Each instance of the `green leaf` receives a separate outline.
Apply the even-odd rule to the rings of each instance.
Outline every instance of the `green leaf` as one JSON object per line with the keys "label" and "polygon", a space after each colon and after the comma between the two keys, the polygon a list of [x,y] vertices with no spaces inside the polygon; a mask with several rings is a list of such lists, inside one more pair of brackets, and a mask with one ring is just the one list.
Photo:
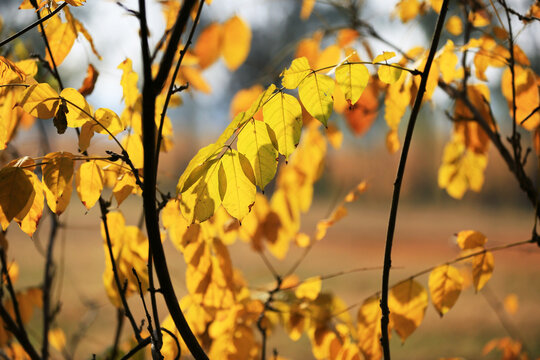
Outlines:
{"label": "green leaf", "polygon": [[241,221],[249,212],[255,200],[256,191],[254,174],[248,159],[244,155],[233,149],[229,149],[223,156],[221,160],[221,166],[219,174],[220,192],[222,199],[222,205],[230,215]]}
{"label": "green leaf", "polygon": [[281,75],[282,79],[282,84],[285,88],[289,89],[293,89],[297,88],[302,81],[309,75],[312,70],[311,69],[308,60],[304,57],[300,57],[302,58],[297,58],[292,61],[290,68],[283,71]]}
{"label": "green leaf", "polygon": [[284,155],[287,160],[298,144],[300,138],[302,126],[302,112],[301,107],[297,99],[293,96],[280,92],[270,99],[263,109],[263,114],[264,120],[273,131],[277,140],[277,148],[279,152]]}
{"label": "green leaf", "polygon": [[333,108],[333,100],[332,96],[335,84],[334,80],[328,76],[315,73],[311,73],[299,86],[299,95],[302,102],[308,113],[318,120],[326,127]]}
{"label": "green leaf", "polygon": [[246,156],[250,163],[254,171],[255,181],[256,185],[263,190],[266,185],[274,178],[277,168],[277,159],[278,153],[275,148],[271,139],[267,126],[264,122],[252,119],[244,127],[238,136],[237,147],[238,151]]}
{"label": "green leaf", "polygon": [[355,104],[358,100],[363,92],[368,83],[370,75],[366,67],[362,64],[354,64],[346,63],[337,67],[336,72],[336,81],[344,93],[347,100],[350,100],[350,104]]}

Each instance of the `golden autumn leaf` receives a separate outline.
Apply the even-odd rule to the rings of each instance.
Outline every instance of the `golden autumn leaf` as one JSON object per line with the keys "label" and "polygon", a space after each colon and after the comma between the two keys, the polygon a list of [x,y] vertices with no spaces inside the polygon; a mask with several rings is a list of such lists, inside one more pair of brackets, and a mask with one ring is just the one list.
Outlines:
{"label": "golden autumn leaf", "polygon": [[[230,117],[233,118],[238,114],[243,111],[247,111],[263,92],[263,89],[261,85],[257,84],[248,89],[244,89],[240,90],[236,93],[231,101],[230,110]],[[262,120],[262,116],[258,115],[261,113],[258,113],[254,116],[256,120]]]}
{"label": "golden autumn leaf", "polygon": [[44,206],[44,191],[42,182],[38,178],[34,173],[31,173],[32,181],[32,185],[34,189],[35,195],[33,202],[27,214],[25,215],[17,216],[15,219],[23,232],[32,237],[37,228],[38,225],[41,218]]}
{"label": "golden autumn leaf", "polygon": [[219,174],[219,190],[223,206],[231,216],[241,221],[249,212],[254,203],[256,190],[255,185],[255,176],[249,160],[242,154],[230,148],[223,156],[220,163]]}
{"label": "golden autumn leaf", "polygon": [[428,296],[427,292],[423,286],[413,279],[409,279],[394,286],[390,289],[388,303],[390,314],[391,327],[397,332],[403,342],[413,333],[423,320],[428,303]]}
{"label": "golden autumn leaf", "polygon": [[24,91],[19,102],[24,111],[35,117],[43,119],[51,118],[55,115],[60,102],[58,93],[47,83],[40,83],[31,86]]}
{"label": "golden autumn leaf", "polygon": [[3,230],[6,230],[10,223],[15,217],[22,218],[27,214],[34,201],[35,191],[32,182],[32,172],[18,167],[5,167],[0,170],[0,221]]}
{"label": "golden autumn leaf", "polygon": [[311,38],[307,38],[303,39],[298,43],[294,58],[299,58],[304,57],[308,60],[308,64],[312,67],[314,67],[316,63],[320,53],[320,48],[319,48],[321,40],[324,35],[320,32],[315,32]]}
{"label": "golden autumn leaf", "polygon": [[74,164],[73,155],[68,152],[57,152],[48,154],[45,158],[45,164],[42,168],[43,174],[43,182],[47,190],[58,200],[66,189],[68,189],[72,181],[74,170]]}
{"label": "golden autumn leaf", "polygon": [[113,194],[116,200],[119,206],[130,194],[137,192],[138,186],[136,182],[135,176],[130,172],[126,172],[121,174],[117,180],[113,188]]}
{"label": "golden autumn leaf", "polygon": [[282,80],[282,84],[285,88],[289,89],[293,89],[297,88],[312,71],[309,63],[307,57],[300,57],[293,60],[289,68],[285,69],[281,74]]}
{"label": "golden autumn leaf", "polygon": [[354,104],[345,109],[344,116],[347,121],[347,123],[356,136],[361,136],[369,130],[377,117],[379,104],[378,99],[378,90],[376,86],[373,82],[367,84],[367,86],[363,92],[359,100]]}
{"label": "golden autumn leaf", "polygon": [[132,64],[132,59],[126,58],[122,63],[118,65],[118,69],[122,70],[122,74],[120,84],[123,90],[123,96],[126,106],[130,107],[134,106],[139,96],[139,91],[137,87],[138,78],[138,74],[133,71]]}
{"label": "golden autumn leaf", "polygon": [[317,229],[315,239],[320,240],[324,238],[326,234],[328,228],[334,225],[338,221],[345,217],[347,214],[347,210],[343,205],[337,207],[327,219],[318,222],[316,227]]}
{"label": "golden autumn leaf", "polygon": [[358,329],[357,333],[358,335],[358,345],[362,353],[366,359],[379,360],[382,356],[382,350],[380,342],[381,330],[381,321],[380,321],[382,314],[380,306],[380,297],[370,297],[364,301],[358,311],[357,317]]}
{"label": "golden autumn leaf", "polygon": [[126,150],[135,168],[140,169],[144,168],[144,156],[143,158],[144,153],[142,141],[141,136],[135,133],[131,133],[123,138],[121,142],[122,145]]}
{"label": "golden autumn leaf", "polygon": [[323,327],[316,328],[312,326],[308,331],[308,335],[311,342],[312,352],[315,358],[319,360],[325,359],[330,357],[330,350],[334,341],[339,342],[335,333],[331,330],[327,328]]}
{"label": "golden autumn leaf", "polygon": [[[528,68],[524,68],[516,65],[514,69],[515,73],[515,94],[516,112],[515,116],[517,124],[522,126],[529,131],[536,129],[540,124],[540,113],[534,110],[540,105],[540,96],[537,83],[538,78],[532,69]],[[501,82],[501,87],[503,94],[507,101],[510,109],[510,115],[513,116],[513,108],[512,104],[513,100],[512,89],[512,76],[509,68],[505,68]]]}
{"label": "golden autumn leaf", "polygon": [[221,48],[223,28],[219,23],[211,23],[202,30],[195,44],[193,51],[199,60],[199,65],[202,70],[212,65],[220,56],[221,52]]}
{"label": "golden autumn leaf", "polygon": [[50,330],[48,336],[48,340],[52,347],[58,351],[62,352],[65,348],[66,344],[66,339],[64,331],[60,328],[55,328]]}
{"label": "golden autumn leaf", "polygon": [[92,110],[90,106],[86,101],[84,97],[76,89],[70,88],[65,88],[60,94],[63,104],[64,100],[67,108],[66,118],[68,127],[76,128],[80,127],[89,120],[91,119]]}
{"label": "golden autumn leaf", "polygon": [[273,143],[276,141],[270,138],[276,136],[272,133],[272,137],[269,133],[274,131],[270,130],[266,123],[252,119],[245,124],[243,130],[238,134],[237,147],[238,151],[246,156],[252,166],[255,178],[255,183],[263,192],[265,187],[274,177],[277,170],[277,161],[278,153]]}
{"label": "golden autumn leaf", "polygon": [[322,287],[322,282],[320,276],[311,277],[306,279],[296,288],[295,293],[296,297],[300,299],[304,299],[312,301],[318,297]]}
{"label": "golden autumn leaf", "polygon": [[341,54],[342,52],[339,46],[335,45],[330,45],[320,52],[316,62],[315,63],[315,69],[321,70],[322,69],[329,70],[334,67],[339,63],[342,56]]}
{"label": "golden autumn leaf", "polygon": [[[62,64],[64,60],[70,52],[77,37],[76,29],[67,21],[63,22],[59,16],[54,16],[45,23],[46,25],[44,29],[47,37],[54,62],[56,66]],[[53,69],[53,64],[49,56],[49,52],[47,52],[45,58]],[[66,13],[66,9],[64,9],[64,13]]]}
{"label": "golden autumn leaf", "polygon": [[313,10],[316,0],[303,0],[300,14],[300,18],[303,20],[305,20],[309,18]]}
{"label": "golden autumn leaf", "polygon": [[473,249],[479,247],[483,247],[487,241],[487,239],[485,235],[477,231],[471,230],[464,230],[457,233],[456,237],[456,241],[458,245],[462,250],[466,250]]}
{"label": "golden autumn leaf", "polygon": [[82,164],[81,165],[76,174],[76,189],[80,199],[84,206],[88,209],[92,208],[100,196],[104,186],[104,175],[102,170],[96,161],[90,161]]}
{"label": "golden autumn leaf", "polygon": [[394,52],[388,52],[384,51],[383,53],[377,56],[373,60],[373,64],[379,64],[378,73],[379,78],[383,83],[391,84],[399,80],[402,74],[402,69],[395,67],[395,65],[389,64],[388,61],[389,60],[396,56]]}
{"label": "golden autumn leaf", "polygon": [[351,104],[355,104],[361,96],[368,83],[370,76],[369,72],[364,64],[356,64],[344,63],[336,68],[336,79],[337,83],[344,93],[346,98]]}
{"label": "golden autumn leaf", "polygon": [[446,30],[451,34],[455,36],[457,36],[461,34],[463,30],[463,25],[462,21],[460,17],[456,15],[454,15],[449,18],[448,19],[445,26]]}
{"label": "golden autumn leaf", "polygon": [[350,28],[346,28],[338,31],[336,38],[336,42],[339,47],[344,48],[351,45],[352,42],[358,38],[359,34],[357,30]]}
{"label": "golden autumn leaf", "polygon": [[450,265],[441,265],[432,270],[429,277],[429,286],[432,302],[437,311],[441,317],[451,309],[456,302],[460,294],[463,287],[463,279],[459,271],[454,267]]}
{"label": "golden autumn leaf", "polygon": [[396,6],[396,10],[402,22],[406,23],[407,22],[415,18],[419,13],[423,12],[421,4],[418,0],[400,0]]}
{"label": "golden autumn leaf", "polygon": [[251,38],[252,36],[250,26],[239,16],[232,17],[223,24],[222,31],[223,37],[222,48],[222,54],[226,65],[231,71],[235,71],[246,59],[249,53],[251,46]]}
{"label": "golden autumn leaf", "polygon": [[477,255],[472,258],[472,267],[473,283],[476,291],[480,291],[491,277],[493,272],[494,266],[494,258],[492,252],[486,250],[484,253]]}
{"label": "golden autumn leaf", "polygon": [[317,119],[326,127],[333,108],[333,100],[332,95],[334,90],[335,82],[333,79],[326,75],[322,75],[317,73],[311,73],[302,81],[300,83],[298,87],[299,97],[303,105],[310,115]]}
{"label": "golden autumn leaf", "polygon": [[292,154],[299,142],[301,133],[302,125],[301,119],[302,113],[301,107],[297,99],[291,95],[279,92],[266,103],[263,108],[263,115],[265,123],[272,129],[277,141],[277,150],[288,160],[290,155]]}

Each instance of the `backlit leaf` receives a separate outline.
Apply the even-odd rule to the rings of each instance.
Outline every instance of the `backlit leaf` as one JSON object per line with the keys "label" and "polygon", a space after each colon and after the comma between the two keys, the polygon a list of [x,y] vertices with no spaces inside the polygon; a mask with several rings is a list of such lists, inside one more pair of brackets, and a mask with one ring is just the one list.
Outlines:
{"label": "backlit leaf", "polygon": [[112,191],[118,205],[119,205],[131,194],[135,192],[138,187],[136,180],[134,176],[131,172],[124,172],[120,177],[115,184]]}
{"label": "backlit leaf", "polygon": [[324,220],[319,221],[317,224],[316,240],[320,240],[324,238],[326,234],[328,228],[330,227],[347,215],[347,211],[344,206],[340,206],[334,210],[330,217]]}
{"label": "backlit leaf", "polygon": [[378,91],[376,85],[372,82],[367,84],[367,86],[359,100],[354,104],[346,108],[344,112],[344,116],[347,121],[347,123],[356,136],[361,136],[367,132],[377,117],[379,105],[378,98]]}
{"label": "backlit leaf", "polygon": [[93,92],[95,84],[99,75],[99,73],[96,69],[92,64],[89,64],[87,70],[87,74],[81,86],[78,90],[79,93],[84,96],[90,95]]}
{"label": "backlit leaf", "polygon": [[223,35],[222,50],[222,54],[226,65],[231,71],[235,71],[246,59],[249,53],[251,45],[251,38],[252,36],[250,27],[243,19],[238,16],[232,17],[223,24],[222,31]]}
{"label": "backlit leaf", "polygon": [[455,36],[457,36],[461,34],[463,30],[463,24],[461,18],[458,16],[454,15],[449,18],[448,19],[445,26],[446,30],[451,34]]}
{"label": "backlit leaf", "polygon": [[33,173],[31,173],[32,181],[32,185],[35,192],[35,196],[32,203],[31,207],[26,215],[18,216],[15,219],[18,223],[22,231],[31,237],[32,237],[37,228],[37,227],[42,216],[44,205],[44,192],[43,185],[36,175]]}
{"label": "backlit leaf", "polygon": [[30,171],[17,167],[5,167],[0,170],[0,220],[3,230],[6,230],[12,219],[16,217],[23,218],[28,212],[34,200],[35,193],[31,179],[32,175]]}
{"label": "backlit leaf", "polygon": [[71,180],[66,186],[61,196],[57,197],[50,189],[45,186],[44,187],[45,196],[46,200],[48,206],[51,211],[58,215],[62,214],[66,209],[69,204],[71,198],[73,187],[73,183]]}
{"label": "backlit leaf", "polygon": [[38,118],[45,119],[52,118],[56,113],[60,101],[58,93],[47,83],[40,83],[31,86],[25,90],[20,100],[20,104],[25,111],[31,115]]}
{"label": "backlit leaf", "polygon": [[463,287],[463,279],[459,271],[454,267],[450,265],[441,265],[432,270],[429,277],[429,286],[432,302],[441,317],[451,309],[457,300]]}
{"label": "backlit leaf", "polygon": [[100,196],[104,186],[104,175],[102,170],[96,161],[90,161],[82,164],[78,170],[76,176],[76,190],[84,206],[88,209],[92,208]]}
{"label": "backlit leaf", "polygon": [[[516,92],[515,99],[517,109],[515,115],[516,119],[516,123],[531,131],[537,128],[540,124],[540,114],[537,110],[534,114],[533,110],[540,105],[540,96],[537,84],[537,78],[532,69],[519,66],[515,66],[515,80]],[[510,69],[506,68],[503,73],[501,84],[501,88],[510,109],[510,114],[513,115],[512,96],[512,80]]]}
{"label": "backlit leaf", "polygon": [[193,50],[199,61],[199,65],[201,69],[205,69],[214,63],[219,57],[221,53],[222,25],[216,23],[212,23],[203,29],[198,38]]}
{"label": "backlit leaf", "polygon": [[254,203],[256,191],[255,184],[255,179],[253,171],[248,159],[242,154],[235,150],[230,149],[224,153],[220,163],[219,180],[221,197],[223,206],[231,216],[241,221],[249,212]]}
{"label": "backlit leaf", "polygon": [[296,288],[295,293],[296,297],[300,299],[304,299],[313,301],[318,297],[322,286],[322,282],[320,276],[315,277],[307,278]]}
{"label": "backlit leaf", "polygon": [[312,73],[305,78],[299,85],[299,96],[302,103],[308,112],[325,126],[326,126],[332,112],[333,106],[333,101],[332,96],[335,84],[334,80],[328,76],[315,73]]}
{"label": "backlit leaf", "polygon": [[493,272],[494,266],[494,258],[492,252],[486,250],[484,253],[477,255],[472,258],[472,265],[473,283],[476,291],[480,291],[491,277]]}
{"label": "backlit leaf", "polygon": [[380,320],[382,315],[380,305],[380,297],[372,297],[365,300],[359,309],[357,314],[358,332],[358,345],[362,353],[366,359],[379,360],[382,356],[382,349],[380,344],[381,330],[381,322]]}
{"label": "backlit leaf", "polygon": [[68,111],[66,114],[67,126],[74,128],[80,127],[89,120],[92,113],[90,106],[86,101],[84,97],[76,89],[70,88],[66,88],[60,93],[60,97],[66,100],[66,104]]}
{"label": "backlit leaf", "polygon": [[287,160],[295,149],[299,142],[301,133],[302,125],[301,117],[302,113],[301,107],[297,99],[291,95],[279,92],[264,105],[263,110],[264,120],[273,131],[277,141],[277,149]]}
{"label": "backlit leaf", "polygon": [[48,154],[45,158],[45,165],[43,165],[43,181],[46,187],[56,199],[60,198],[65,190],[69,188],[72,181],[74,170],[74,164],[73,155],[68,152],[57,152]]}
{"label": "backlit leaf", "polygon": [[330,45],[321,51],[315,64],[315,69],[322,69],[326,72],[337,65],[340,61],[342,54],[340,47],[336,45]]}
{"label": "backlit leaf", "polygon": [[301,9],[300,18],[304,20],[308,19],[312,12],[316,1],[314,0],[303,0]]}
{"label": "backlit leaf", "polygon": [[483,247],[487,241],[487,239],[485,235],[477,231],[471,230],[465,230],[459,232],[456,236],[456,241],[459,247],[463,250],[473,249],[479,247]]}
{"label": "backlit leaf", "polygon": [[388,303],[390,311],[390,319],[392,326],[401,338],[403,342],[411,335],[422,322],[428,303],[428,294],[424,287],[413,279],[409,279],[396,285],[390,289]]}
{"label": "backlit leaf", "polygon": [[[117,114],[113,111],[109,109],[104,108],[100,108],[95,111],[94,116],[95,120],[89,120],[95,124],[94,131],[103,134],[107,134],[112,133],[112,135],[116,135],[124,130],[124,127],[120,119]],[[95,122],[99,122],[99,124]]]}
{"label": "backlit leaf", "polygon": [[134,106],[139,96],[139,92],[137,86],[138,78],[138,74],[132,70],[132,59],[126,58],[122,63],[118,65],[118,69],[122,70],[122,74],[120,82],[123,90],[123,96],[126,106],[130,107]]}
{"label": "backlit leaf", "polygon": [[289,89],[293,89],[297,88],[302,81],[310,74],[311,70],[308,60],[304,57],[300,57],[293,60],[290,67],[284,70],[281,74],[282,80],[282,84],[285,88]]}
{"label": "backlit leaf", "polygon": [[181,197],[180,207],[183,215],[189,223],[205,221],[212,216],[217,208],[221,203],[218,179],[219,166],[221,162],[215,159],[204,162],[194,169],[189,175],[185,182]]}
{"label": "backlit leaf", "polygon": [[[45,33],[47,37],[54,61],[57,66],[61,64],[69,53],[77,37],[76,29],[70,24],[61,20],[59,16],[54,16],[45,23]],[[46,52],[46,59],[52,68],[54,67],[49,56],[49,52]]]}
{"label": "backlit leaf", "polygon": [[66,344],[66,339],[65,334],[61,328],[55,328],[50,330],[48,336],[48,340],[52,347],[58,351],[62,352],[65,348]]}
{"label": "backlit leaf", "polygon": [[[247,111],[253,103],[257,100],[261,93],[263,93],[263,89],[261,85],[255,85],[250,88],[239,90],[232,99],[230,109],[230,117],[233,118],[239,113],[243,111]],[[255,115],[256,120],[262,120],[262,117]]]}
{"label": "backlit leaf", "polygon": [[237,147],[238,151],[246,156],[252,166],[255,178],[255,183],[263,192],[265,187],[274,177],[277,169],[277,158],[278,154],[269,135],[269,131],[266,123],[252,119],[246,123],[243,129],[238,135]]}
{"label": "backlit leaf", "polygon": [[402,74],[402,70],[393,66],[389,66],[388,60],[396,56],[394,52],[386,52],[386,51],[381,54],[375,57],[373,61],[374,64],[380,64],[378,70],[378,75],[380,80],[385,83],[390,84],[394,83],[400,78]]}
{"label": "backlit leaf", "polygon": [[362,64],[354,64],[346,63],[337,67],[336,72],[336,80],[338,84],[342,89],[345,94],[345,98],[350,101],[351,104],[355,104],[362,94],[368,83],[370,76],[366,67]]}

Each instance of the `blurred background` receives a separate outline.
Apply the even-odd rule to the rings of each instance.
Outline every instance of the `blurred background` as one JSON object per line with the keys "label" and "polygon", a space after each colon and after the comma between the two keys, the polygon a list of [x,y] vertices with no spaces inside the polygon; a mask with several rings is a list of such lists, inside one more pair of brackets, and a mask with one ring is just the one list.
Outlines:
{"label": "blurred background", "polygon": [[[392,278],[395,282],[428,267],[447,261],[460,255],[453,236],[457,231],[472,229],[480,231],[488,237],[488,247],[529,239],[534,223],[534,210],[496,151],[491,148],[483,188],[480,193],[468,192],[462,200],[451,199],[436,183],[444,145],[450,139],[452,124],[443,112],[452,109],[453,103],[438,89],[433,100],[424,106],[418,120],[404,181],[396,231]],[[240,15],[250,26],[253,33],[250,56],[236,72],[231,73],[221,60],[202,73],[212,90],[209,94],[193,91],[182,93],[183,106],[169,111],[175,130],[175,148],[161,157],[159,186],[172,192],[185,166],[198,149],[215,140],[228,123],[231,97],[239,90],[260,84],[264,87],[277,82],[280,72],[290,64],[299,41],[317,30],[340,26],[347,18],[331,5],[332,1],[318,1],[310,18],[304,22],[299,19],[301,0],[215,0],[203,10],[197,34],[213,21],[222,22],[234,15]],[[364,179],[369,188],[349,210],[349,215],[329,230],[327,237],[315,246],[298,270],[299,277],[322,275],[363,267],[381,266],[393,185],[400,153],[389,154],[384,143],[387,127],[381,110],[372,128],[361,137],[355,136],[339,114],[331,119],[344,133],[343,146],[338,150],[330,148],[324,174],[316,186],[314,206],[302,219],[302,231],[313,233],[317,221],[326,217],[349,190]],[[483,357],[482,348],[492,338],[508,336],[522,340],[534,358],[540,356],[540,311],[537,306],[540,295],[540,250],[530,245],[496,253],[494,277],[478,295],[469,287],[442,321],[430,305],[423,324],[403,345],[396,335],[392,339],[395,359],[433,359],[446,357],[497,358],[495,354]],[[89,358],[93,351],[109,343],[114,321],[113,310],[104,294],[101,278],[104,256],[99,229],[99,209],[85,211],[74,193],[69,209],[62,217],[62,247],[57,255],[63,278],[57,289],[57,295],[63,304],[59,322],[74,335],[82,325],[88,325],[77,358]],[[112,0],[88,0],[84,6],[72,9],[73,14],[86,26],[104,60],[97,60],[86,42],[79,39],[59,70],[66,87],[78,88],[82,82],[87,64],[92,63],[100,73],[94,92],[87,99],[94,108],[105,107],[120,113],[123,107],[119,65],[125,58],[132,58],[136,72],[141,67],[137,20]],[[361,2],[361,18],[367,20],[385,38],[407,50],[417,45],[428,47],[437,15],[432,11],[405,25],[393,15],[395,0],[366,1]],[[381,270],[349,273],[323,282],[323,290],[336,293],[352,306],[352,316],[364,299],[380,289]],[[46,238],[47,219],[43,228],[33,241],[13,226],[9,233],[10,255],[19,262],[21,271],[19,286],[35,285],[43,265],[35,260],[40,253],[40,237]],[[248,245],[238,242],[231,248],[233,262],[256,287],[271,284],[272,277],[258,256],[251,252]],[[32,10],[18,11],[19,1],[9,0],[0,2],[0,13],[4,20],[2,39],[35,20]],[[307,359],[312,357],[306,336],[295,343],[287,339],[282,330],[278,330],[268,345],[278,349],[280,355],[294,359]],[[517,41],[529,57],[534,71],[539,72],[540,23],[536,22],[519,35]],[[148,1],[151,46],[157,43],[165,28],[160,3]],[[493,88],[492,103],[503,134],[511,127],[506,100]],[[52,125],[47,128],[53,148],[77,152],[76,134],[57,135]],[[182,256],[167,242],[170,264],[180,292],[185,292]],[[37,130],[20,132],[13,144],[22,154],[36,153]],[[130,226],[138,223],[140,199],[132,197],[121,207]],[[34,30],[21,37],[30,52],[44,54],[39,34]],[[284,261],[273,261],[277,269],[287,270],[302,252],[295,248]],[[515,315],[503,310],[504,299],[514,293],[520,301]],[[111,145],[105,136],[97,136],[90,149],[106,149]],[[528,171],[537,182],[538,165],[535,155],[530,155]],[[524,13],[531,1],[512,1],[512,8]],[[487,76],[498,88],[501,70],[488,70]],[[371,43],[375,53],[391,49],[374,39]],[[122,1],[123,6],[136,10],[138,1]],[[523,131],[523,144],[531,145],[530,133]],[[407,110],[400,128],[401,135],[406,125]],[[327,39],[320,44],[322,49],[333,40]],[[425,275],[419,282],[428,285]]]}

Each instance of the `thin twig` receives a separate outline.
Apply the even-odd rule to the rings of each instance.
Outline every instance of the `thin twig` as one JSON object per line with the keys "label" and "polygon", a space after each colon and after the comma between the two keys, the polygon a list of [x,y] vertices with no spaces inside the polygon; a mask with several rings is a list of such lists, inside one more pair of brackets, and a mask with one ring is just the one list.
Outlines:
{"label": "thin twig", "polygon": [[381,343],[383,350],[385,360],[390,360],[390,349],[388,332],[389,318],[388,298],[389,280],[391,265],[391,257],[395,226],[402,182],[409,150],[415,125],[422,103],[424,93],[425,93],[427,81],[431,67],[438,45],[441,33],[447,12],[449,0],[444,0],[442,5],[433,36],[429,52],[423,72],[414,104],[410,116],[395,182],[391,208],[388,225],[384,256],[384,263],[382,279],[382,292],[380,306],[382,311],[381,324]]}
{"label": "thin twig", "polygon": [[69,3],[65,2],[59,6],[52,12],[42,18],[38,18],[35,22],[29,25],[8,38],[0,42],[0,47],[4,46],[5,45],[19,37],[28,31],[41,24],[50,18],[55,15],[65,7],[65,6]]}

